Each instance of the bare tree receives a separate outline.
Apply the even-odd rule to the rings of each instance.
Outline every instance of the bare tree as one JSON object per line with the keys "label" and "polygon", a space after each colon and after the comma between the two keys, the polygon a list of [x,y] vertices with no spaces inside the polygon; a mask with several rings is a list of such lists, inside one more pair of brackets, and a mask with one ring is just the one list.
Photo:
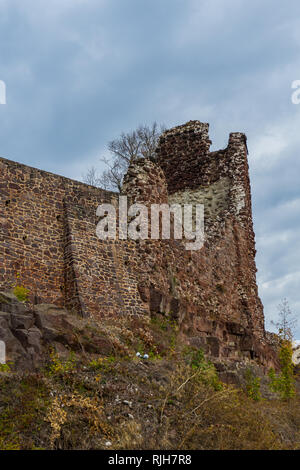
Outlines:
{"label": "bare tree", "polygon": [[93,166],[92,165],[82,177],[84,182],[85,183],[89,185],[96,186],[100,186],[100,181],[101,175],[98,175],[96,168]]}
{"label": "bare tree", "polygon": [[276,322],[270,322],[277,328],[279,335],[282,339],[292,341],[292,340],[297,323],[297,318],[293,314],[289,306],[289,303],[285,297],[278,306],[278,314],[279,320]]}
{"label": "bare tree", "polygon": [[112,190],[121,191],[123,179],[131,162],[138,159],[145,158],[155,159],[155,150],[157,146],[159,137],[165,129],[164,125],[159,127],[155,121],[151,126],[141,125],[135,130],[126,134],[122,133],[120,137],[109,142],[108,147],[110,154],[110,158],[103,157],[99,160],[106,165],[106,169],[98,176],[94,167],[91,167],[83,177],[83,181],[88,184],[92,184],[107,190]]}

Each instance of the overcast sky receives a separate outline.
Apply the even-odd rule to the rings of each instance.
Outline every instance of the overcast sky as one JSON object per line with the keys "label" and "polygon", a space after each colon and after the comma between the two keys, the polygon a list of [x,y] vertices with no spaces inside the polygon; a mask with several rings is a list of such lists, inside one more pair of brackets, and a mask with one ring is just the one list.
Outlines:
{"label": "overcast sky", "polygon": [[300,78],[300,1],[258,0],[83,0],[0,0],[0,79],[7,84],[7,105],[0,105],[0,155],[9,159],[80,180],[85,169],[98,163],[108,141],[142,123],[150,124],[155,120],[169,127],[194,119],[210,123],[210,133],[214,149],[226,147],[230,131],[241,131],[247,133],[256,240],[259,292],[264,304],[267,327],[271,318],[276,318],[276,307],[283,297],[287,298],[293,311],[299,318],[297,336],[300,340],[300,105],[291,104],[292,82]]}

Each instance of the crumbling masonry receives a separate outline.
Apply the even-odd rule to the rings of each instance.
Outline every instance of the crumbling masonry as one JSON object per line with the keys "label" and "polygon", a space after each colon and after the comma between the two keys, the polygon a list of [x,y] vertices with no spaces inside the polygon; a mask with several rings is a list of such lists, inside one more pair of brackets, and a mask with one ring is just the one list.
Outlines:
{"label": "crumbling masonry", "polygon": [[9,290],[14,284],[19,273],[22,284],[29,289],[32,303],[52,303],[63,306],[83,316],[161,314],[170,316],[180,324],[182,338],[194,347],[202,347],[212,357],[226,359],[254,359],[266,366],[274,362],[274,352],[267,342],[264,327],[263,307],[257,293],[254,236],[252,218],[250,185],[248,171],[246,136],[241,133],[231,133],[226,149],[210,153],[209,125],[196,121],[166,131],[160,138],[156,160],[140,160],[131,165],[124,181],[123,191],[132,201],[147,203],[204,203],[206,240],[203,248],[198,251],[187,251],[182,240],[120,240],[100,241],[96,235],[96,208],[100,203],[111,202],[117,205],[118,196],[113,193],[4,159],[0,158],[0,252],[1,256],[0,275],[0,290]]}

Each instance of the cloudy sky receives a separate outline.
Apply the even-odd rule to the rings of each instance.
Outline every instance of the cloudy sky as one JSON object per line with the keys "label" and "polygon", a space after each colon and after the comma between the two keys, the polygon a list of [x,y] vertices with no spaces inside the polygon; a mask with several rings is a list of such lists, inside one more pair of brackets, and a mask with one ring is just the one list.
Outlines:
{"label": "cloudy sky", "polygon": [[259,291],[264,304],[267,326],[272,318],[276,318],[278,303],[286,296],[294,313],[299,316],[297,336],[300,340],[300,105],[291,104],[292,82],[300,78],[300,3],[296,0],[251,0],[90,0],[0,0],[0,79],[7,84],[7,105],[0,105],[0,156],[80,180],[87,167],[98,164],[99,157],[106,153],[106,143],[123,132],[132,130],[141,123],[150,124],[155,120],[169,127],[194,119],[210,123],[210,132],[214,149],[226,147],[229,131],[242,131],[247,133],[256,237]]}

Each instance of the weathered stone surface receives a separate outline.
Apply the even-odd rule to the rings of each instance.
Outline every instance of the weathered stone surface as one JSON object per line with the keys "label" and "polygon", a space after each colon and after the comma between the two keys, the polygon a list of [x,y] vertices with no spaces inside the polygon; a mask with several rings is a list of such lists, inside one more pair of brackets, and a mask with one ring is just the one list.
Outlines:
{"label": "weathered stone surface", "polygon": [[10,316],[12,328],[16,329],[21,328],[29,329],[30,328],[34,325],[34,317],[32,313],[28,313],[27,315],[11,314]]}
{"label": "weathered stone surface", "polygon": [[[49,358],[49,347],[54,348],[58,352],[64,354],[70,354],[70,349],[108,355],[113,352],[113,347],[110,340],[92,329],[86,329],[85,321],[79,317],[55,306],[50,304],[43,304],[35,305],[33,310],[14,299],[12,311],[26,311],[23,315],[6,312],[0,312],[0,340],[5,341],[6,351],[6,362],[11,363],[13,368],[22,369],[31,369],[36,368],[42,365],[45,359]],[[0,293],[0,297],[5,294]]]}
{"label": "weathered stone surface", "polygon": [[26,305],[18,301],[18,300],[13,293],[9,292],[4,292],[0,294],[0,311],[9,313],[14,314],[21,314],[21,315],[25,313],[27,308]]}
{"label": "weathered stone surface", "polygon": [[37,326],[45,331],[57,331],[63,327],[65,317],[66,317],[67,313],[66,311],[55,306],[50,304],[40,304],[33,307],[35,319]]}

